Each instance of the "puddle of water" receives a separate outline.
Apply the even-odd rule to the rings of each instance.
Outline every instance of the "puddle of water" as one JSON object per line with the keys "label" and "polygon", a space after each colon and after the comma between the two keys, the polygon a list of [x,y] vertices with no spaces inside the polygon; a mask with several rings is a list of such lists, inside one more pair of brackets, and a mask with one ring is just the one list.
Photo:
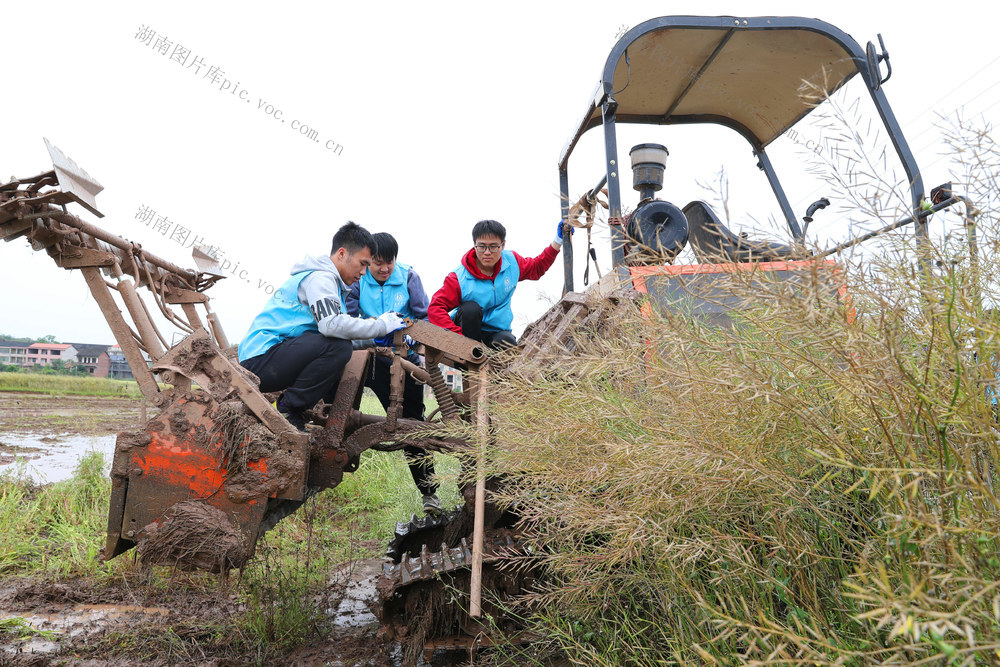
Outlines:
{"label": "puddle of water", "polygon": [[381,561],[360,562],[349,575],[351,579],[346,588],[343,597],[334,608],[327,609],[327,613],[333,617],[333,621],[336,626],[344,628],[359,628],[379,623],[377,619],[370,610],[369,603],[376,599],[376,580],[381,571]]}
{"label": "puddle of water", "polygon": [[128,605],[79,605],[69,612],[60,614],[33,614],[29,615],[15,614],[0,611],[0,620],[19,618],[36,631],[56,633],[56,637],[48,636],[34,637],[0,647],[0,652],[13,653],[51,653],[59,648],[59,640],[64,637],[72,638],[102,630],[113,623],[139,615],[164,618],[169,613],[168,609],[160,607],[144,607]]}
{"label": "puddle of water", "polygon": [[[84,436],[73,434],[62,435],[27,433],[3,433],[3,441],[8,446],[5,453],[13,456],[0,458],[0,474],[8,473],[26,477],[39,484],[61,481],[70,478],[80,459],[90,451],[100,451],[109,466],[113,456],[116,439],[116,435],[96,436]],[[18,450],[24,450],[24,456],[18,456]]]}

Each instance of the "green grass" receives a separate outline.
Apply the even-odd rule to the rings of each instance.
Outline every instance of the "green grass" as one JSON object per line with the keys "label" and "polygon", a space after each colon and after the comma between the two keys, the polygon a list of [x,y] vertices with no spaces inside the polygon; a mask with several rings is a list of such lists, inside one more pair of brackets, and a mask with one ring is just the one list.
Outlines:
{"label": "green grass", "polygon": [[43,486],[36,486],[31,481],[8,474],[0,476],[0,533],[5,537],[0,543],[0,574],[44,573],[55,578],[95,575],[107,569],[97,561],[98,550],[103,547],[111,482],[103,473],[104,458],[99,452],[90,452],[81,459],[72,477],[66,480]]}
{"label": "green grass", "polygon": [[13,617],[6,619],[0,620],[0,639],[5,639],[9,641],[17,641],[37,636],[52,640],[58,638],[58,633],[50,631],[38,630],[32,627],[24,618],[18,617]]}
{"label": "green grass", "polygon": [[142,399],[142,394],[136,382],[102,378],[49,375],[30,373],[18,373],[0,372],[0,391],[15,392],[38,393],[53,395],[77,395],[119,397],[137,399]]}

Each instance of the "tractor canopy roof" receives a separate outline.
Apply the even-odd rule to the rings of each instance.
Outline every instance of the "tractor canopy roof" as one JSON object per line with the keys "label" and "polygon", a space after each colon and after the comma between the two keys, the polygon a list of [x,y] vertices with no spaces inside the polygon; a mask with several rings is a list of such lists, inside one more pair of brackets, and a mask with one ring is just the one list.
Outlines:
{"label": "tractor canopy roof", "polygon": [[611,50],[589,108],[564,150],[560,162],[563,166],[581,135],[602,122],[602,103],[610,97],[616,105],[616,122],[664,124],[711,123],[723,124],[741,133],[756,149],[766,146],[810,111],[813,104],[839,88],[858,72],[871,79],[866,53],[851,36],[821,20],[795,17],[758,17],[754,18],[673,16],[651,19],[629,30]]}
{"label": "tractor canopy roof", "polygon": [[[920,172],[882,88],[893,72],[880,35],[878,50],[870,40],[864,49],[846,32],[818,19],[798,17],[720,17],[668,16],[646,21],[628,30],[611,50],[585,112],[562,151],[558,164],[563,218],[570,214],[568,162],[582,135],[592,128],[603,126],[605,161],[601,182],[583,197],[587,202],[607,184],[609,225],[612,231],[612,262],[619,267],[625,259],[621,183],[625,166],[619,159],[616,127],[619,123],[664,125],[701,123],[722,125],[733,129],[750,143],[758,166],[766,175],[793,238],[801,242],[805,235],[765,148],[859,73],[903,168],[910,193],[913,217],[892,224],[899,226],[917,220],[917,235],[926,239],[926,224],[921,212],[924,190]],[[563,246],[567,291],[572,289],[572,248]],[[949,206],[958,200],[950,196],[935,206]]]}

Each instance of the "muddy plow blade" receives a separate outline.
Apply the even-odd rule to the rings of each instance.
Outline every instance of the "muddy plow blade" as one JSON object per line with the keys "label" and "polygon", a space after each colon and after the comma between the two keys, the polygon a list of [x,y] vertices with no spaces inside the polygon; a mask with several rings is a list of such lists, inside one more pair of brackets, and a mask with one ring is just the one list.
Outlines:
{"label": "muddy plow blade", "polygon": [[[165,355],[154,368],[184,385],[193,380],[209,391],[192,391],[177,387],[161,394],[162,411],[141,430],[119,433],[111,473],[113,489],[111,498],[105,558],[111,558],[136,545],[144,561],[220,572],[242,566],[252,555],[266,515],[283,500],[300,501],[305,497],[310,437],[293,429],[265,400],[236,366],[201,333],[192,336]],[[254,414],[250,404],[261,411],[263,419]]]}

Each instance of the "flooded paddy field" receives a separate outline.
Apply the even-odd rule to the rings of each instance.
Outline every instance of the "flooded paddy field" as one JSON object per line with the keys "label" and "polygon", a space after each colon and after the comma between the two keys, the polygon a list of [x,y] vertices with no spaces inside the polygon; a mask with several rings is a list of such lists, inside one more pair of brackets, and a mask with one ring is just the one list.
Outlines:
{"label": "flooded paddy field", "polygon": [[109,464],[114,450],[115,437],[118,431],[140,427],[143,419],[143,402],[131,399],[82,396],[51,396],[43,394],[0,392],[0,473],[23,475],[39,484],[60,481],[69,477],[83,455],[94,450],[102,452]]}

